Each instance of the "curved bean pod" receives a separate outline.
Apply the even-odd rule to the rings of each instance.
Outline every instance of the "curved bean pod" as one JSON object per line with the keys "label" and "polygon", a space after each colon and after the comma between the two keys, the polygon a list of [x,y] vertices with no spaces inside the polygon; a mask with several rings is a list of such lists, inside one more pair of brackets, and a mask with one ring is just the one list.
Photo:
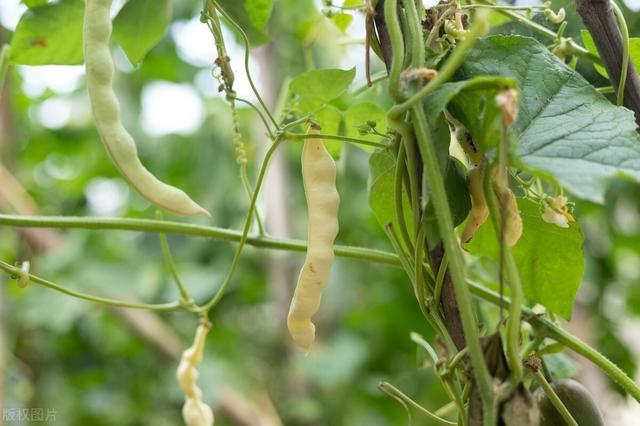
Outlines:
{"label": "curved bean pod", "polygon": [[462,246],[471,240],[478,230],[485,222],[489,215],[489,211],[484,192],[483,186],[485,169],[484,161],[470,169],[468,173],[469,191],[471,202],[471,208],[467,222],[461,237]]}
{"label": "curved bean pod", "polygon": [[302,174],[308,209],[308,246],[306,258],[302,268],[290,307],[287,322],[288,328],[295,344],[308,351],[315,339],[315,327],[310,318],[318,311],[323,291],[329,281],[331,269],[334,258],[333,245],[339,229],[338,218],[339,195],[336,188],[336,165],[320,139],[307,139],[304,143],[302,155]]}
{"label": "curved bean pod", "polygon": [[513,247],[518,241],[522,235],[523,231],[523,224],[518,207],[516,196],[508,186],[501,186],[498,179],[498,172],[492,178],[492,184],[494,193],[499,203],[501,212],[504,212],[504,218],[505,223],[504,228],[504,240],[509,247]]}
{"label": "curved bean pod", "polygon": [[162,182],[146,169],[140,161],[134,140],[121,123],[120,114],[120,106],[112,87],[113,83],[114,67],[109,45],[112,28],[110,13],[112,0],[87,0],[85,8],[83,42],[88,90],[97,129],[111,159],[131,186],[145,198],[160,208],[178,214],[188,216],[204,214],[209,215],[207,211],[196,203],[182,190]]}
{"label": "curved bean pod", "polygon": [[180,363],[177,369],[176,376],[179,384],[185,396],[185,402],[182,409],[183,418],[187,426],[213,426],[214,422],[214,416],[210,407],[202,401],[202,390],[197,386],[197,381],[199,373],[196,367],[202,360],[205,342],[205,338],[210,328],[209,324],[201,323],[197,329],[193,345],[183,352]]}

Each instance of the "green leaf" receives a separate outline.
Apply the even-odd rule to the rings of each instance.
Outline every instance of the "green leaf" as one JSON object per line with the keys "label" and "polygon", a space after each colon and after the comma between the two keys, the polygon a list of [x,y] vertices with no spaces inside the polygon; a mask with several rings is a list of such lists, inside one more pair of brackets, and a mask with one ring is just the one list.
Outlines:
{"label": "green leaf", "polygon": [[312,99],[319,102],[328,102],[336,98],[348,88],[355,76],[355,67],[349,70],[333,69],[324,69],[308,71],[297,76],[290,82],[290,90],[301,97]]}
{"label": "green leaf", "polygon": [[[433,131],[444,128],[448,129],[443,121],[442,111],[448,107],[450,112],[468,129],[477,143],[486,148],[496,144],[499,136],[499,123],[497,119],[500,115],[500,111],[494,102],[487,102],[487,99],[492,99],[500,88],[516,87],[515,81],[509,78],[480,76],[467,80],[444,84],[426,98],[423,103],[428,122]],[[444,164],[448,156],[448,140],[439,147],[439,158],[440,164]]]}
{"label": "green leaf", "polygon": [[[320,133],[330,135],[338,135],[340,131],[340,127],[343,117],[341,111],[332,105],[328,105],[314,113],[314,119],[321,128]],[[335,159],[339,159],[343,146],[344,142],[337,140],[325,140],[324,143],[331,156]]]}
{"label": "green leaf", "polygon": [[[631,61],[637,70],[640,69],[640,38],[629,38],[629,56]],[[583,29],[581,32],[581,37],[584,45],[589,51],[599,57],[599,53],[596,47],[592,37],[588,30]],[[605,68],[603,66],[593,63],[595,69],[603,76],[608,78],[608,74]]]}
{"label": "green leaf", "polygon": [[[555,225],[543,221],[538,205],[529,200],[519,199],[518,204],[523,223],[523,235],[512,250],[521,279],[524,293],[530,302],[542,304],[549,310],[558,314],[565,318],[570,319],[574,300],[584,273],[584,261],[582,247],[583,237],[578,224],[571,221],[569,228],[560,228]],[[497,261],[499,257],[499,244],[491,222],[488,220],[478,231],[474,237],[465,247],[470,253],[487,257]]]}
{"label": "green leaf", "polygon": [[494,36],[478,40],[457,75],[458,79],[468,79],[483,75],[500,75],[514,79],[520,88],[521,98],[518,119],[512,128],[523,163],[531,171],[543,176],[553,176],[578,198],[603,203],[607,180],[615,176],[625,175],[636,179],[640,179],[640,137],[637,133],[633,113],[625,108],[614,106],[591,86],[581,75],[565,65],[543,45],[531,38],[515,36]]}
{"label": "green leaf", "polygon": [[565,354],[563,353],[553,353],[555,354],[545,355],[544,359],[552,379],[557,381],[562,379],[574,377],[580,370],[580,365],[574,360]]}
{"label": "green leaf", "polygon": [[84,4],[83,0],[62,0],[61,2],[48,4],[28,10],[22,16],[16,28],[11,44],[11,59],[14,64],[29,65],[76,65],[83,64],[82,36]]}
{"label": "green leaf", "polygon": [[503,88],[516,88],[516,81],[510,78],[497,76],[478,76],[470,79],[466,80],[443,84],[430,95],[425,98],[427,101],[424,106],[428,119],[432,119],[441,113],[448,104],[452,100],[463,92],[472,91],[494,91]]}
{"label": "green leaf", "polygon": [[157,43],[163,36],[171,22],[172,12],[171,0],[129,0],[113,20],[113,36],[123,49],[132,64],[138,64],[144,57]]}
{"label": "green leaf", "polygon": [[483,149],[487,150],[498,145],[500,139],[501,119],[502,114],[500,109],[496,104],[494,100],[499,91],[494,89],[478,92],[466,92],[460,93],[450,105],[449,112],[464,125],[471,135],[475,143]]}
{"label": "green leaf", "polygon": [[[368,122],[376,122],[375,128],[379,133],[386,134],[388,128],[386,113],[380,106],[370,102],[364,102],[351,105],[345,114],[346,136],[365,140],[379,142],[382,136],[371,134],[360,134],[358,127],[364,125]],[[360,148],[367,151],[373,151],[373,147],[357,145]]]}
{"label": "green leaf", "polygon": [[[396,159],[391,153],[386,150],[378,149],[370,156],[369,163],[369,205],[377,220],[383,228],[390,224],[394,225],[394,229],[398,230],[398,225],[395,204],[395,179]],[[411,210],[408,198],[403,192],[403,207],[405,214],[405,220],[410,230],[413,226],[410,214]]]}
{"label": "green leaf", "polygon": [[49,1],[47,0],[22,0],[21,2],[25,5],[30,9],[36,8],[46,4]]}
{"label": "green leaf", "polygon": [[273,5],[272,0],[219,0],[217,3],[244,31],[248,38],[251,46],[255,46],[266,43],[270,37],[264,32],[270,17]]}
{"label": "green leaf", "polygon": [[385,150],[377,150],[370,156],[369,163],[370,172],[369,175],[369,204],[371,209],[379,223],[382,227],[395,222],[396,214],[394,199],[394,179],[396,164],[396,159],[392,154]]}
{"label": "green leaf", "polygon": [[331,21],[339,28],[341,32],[345,33],[348,27],[351,23],[354,17],[350,14],[342,13],[336,13],[338,14],[334,14],[331,18]]}

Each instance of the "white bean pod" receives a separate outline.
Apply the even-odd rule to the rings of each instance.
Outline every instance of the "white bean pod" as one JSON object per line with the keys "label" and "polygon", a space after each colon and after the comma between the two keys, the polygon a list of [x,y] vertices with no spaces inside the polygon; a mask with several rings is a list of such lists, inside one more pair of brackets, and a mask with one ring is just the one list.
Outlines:
{"label": "white bean pod", "polygon": [[145,198],[160,208],[178,214],[188,216],[204,214],[209,215],[207,211],[195,202],[183,191],[161,181],[148,171],[140,161],[134,140],[121,123],[120,114],[120,106],[112,87],[113,83],[114,67],[109,45],[112,28],[110,13],[112,0],[86,0],[84,20],[84,33],[83,40],[88,90],[98,132],[109,155],[127,181]]}
{"label": "white bean pod", "polygon": [[315,326],[310,319],[319,309],[322,293],[330,278],[331,267],[334,259],[333,245],[339,229],[338,218],[338,209],[340,198],[336,188],[336,165],[320,139],[306,139],[302,153],[302,174],[308,209],[308,247],[305,261],[301,270],[288,315],[287,325],[294,342],[308,352],[315,339]]}
{"label": "white bean pod", "polygon": [[197,382],[199,375],[196,366],[201,362],[204,349],[206,335],[211,326],[201,323],[197,330],[193,345],[183,352],[180,363],[177,369],[176,376],[180,386],[185,396],[185,401],[182,411],[183,419],[187,426],[212,426],[214,423],[214,417],[211,408],[203,402],[201,389],[197,386]]}

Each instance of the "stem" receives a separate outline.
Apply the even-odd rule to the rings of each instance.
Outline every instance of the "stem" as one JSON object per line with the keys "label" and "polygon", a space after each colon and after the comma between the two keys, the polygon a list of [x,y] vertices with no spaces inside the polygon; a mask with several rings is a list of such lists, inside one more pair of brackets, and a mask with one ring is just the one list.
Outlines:
{"label": "stem", "polygon": [[[171,274],[178,289],[183,302],[187,302],[191,300],[191,298],[187,290],[179,276],[175,263],[171,254],[170,248],[165,234],[160,232],[159,238],[164,259],[170,273]],[[156,217],[158,220],[162,220],[162,213],[158,210],[156,213]]]}
{"label": "stem", "polygon": [[544,342],[544,338],[538,336],[531,340],[529,341],[526,346],[523,347],[520,354],[521,358],[527,357],[528,356],[533,353],[538,350],[539,346]]}
{"label": "stem", "polygon": [[423,336],[415,332],[410,332],[410,339],[415,343],[424,349],[429,355],[435,367],[438,362],[439,358],[436,352],[432,346],[425,340]]}
{"label": "stem", "polygon": [[444,254],[437,273],[435,287],[434,292],[433,305],[434,309],[438,309],[440,305],[441,294],[446,272],[448,265],[448,256],[446,252]]}
{"label": "stem", "polygon": [[355,87],[351,92],[350,96],[355,97],[368,90],[375,84],[388,78],[386,71],[381,71],[371,76],[371,86],[366,82]]}
{"label": "stem", "polygon": [[466,347],[456,353],[451,359],[447,366],[447,370],[453,371],[456,367],[464,358],[468,352],[468,347],[467,349]]}
{"label": "stem", "polygon": [[424,65],[425,59],[425,53],[424,42],[422,36],[422,30],[420,26],[420,20],[414,0],[402,0],[407,14],[408,28],[411,50],[411,67],[418,68]]}
{"label": "stem", "polygon": [[616,93],[615,89],[611,86],[607,86],[603,87],[599,87],[595,90],[602,94],[611,94]]}
{"label": "stem", "polygon": [[424,112],[421,105],[417,105],[412,110],[412,115],[417,138],[424,164],[424,171],[427,177],[440,234],[449,260],[449,269],[458,305],[464,333],[470,355],[473,372],[483,403],[483,420],[485,425],[494,425],[495,416],[493,402],[493,384],[485,363],[470,295],[464,276],[464,262],[459,244],[456,237],[445,187],[438,163],[434,144],[429,133]]}
{"label": "stem", "polygon": [[[546,8],[545,6],[537,6],[533,5],[527,6],[498,5],[487,4],[471,4],[467,5],[461,5],[460,8],[464,10],[469,10],[473,9],[482,8],[497,10],[514,10],[523,11],[542,10]],[[447,7],[449,5],[444,5]]]}
{"label": "stem", "polygon": [[450,401],[435,411],[434,414],[441,416],[447,415],[458,408],[455,402],[454,401]]}
{"label": "stem", "polygon": [[211,300],[200,309],[203,314],[207,314],[220,301],[229,285],[234,274],[238,266],[243,250],[248,238],[248,234],[251,227],[252,218],[260,189],[264,180],[270,159],[283,139],[280,137],[273,142],[266,153],[260,169],[255,189],[251,198],[251,201],[240,240],[234,256],[231,263],[230,268],[221,286]]}
{"label": "stem", "polygon": [[[153,233],[161,233],[237,241],[242,240],[242,232],[223,228],[168,221],[162,221],[147,219],[140,219],[93,217],[36,216],[0,215],[0,225],[5,225],[18,227],[39,228],[85,229],[94,230],[123,230]],[[339,257],[347,258],[394,266],[400,266],[400,262],[396,254],[379,250],[350,246],[334,245],[334,254]],[[308,249],[306,241],[293,239],[277,238],[262,236],[247,236],[246,244],[256,247],[300,252],[304,252]]]}
{"label": "stem", "polygon": [[412,416],[409,407],[405,401],[397,395],[390,391],[384,388],[379,385],[379,390],[395,400],[403,407],[406,413],[408,420],[408,425],[411,426],[412,424]]}
{"label": "stem", "polygon": [[313,134],[314,135],[287,132],[287,139],[295,141],[296,139],[300,139],[319,138],[329,140],[338,140],[358,145],[371,146],[377,148],[386,148],[387,145],[379,142],[369,141],[366,140],[337,135]]}
{"label": "stem", "polygon": [[617,105],[622,106],[624,102],[624,93],[629,63],[629,31],[623,12],[615,2],[614,0],[611,0],[611,4],[619,26],[622,39],[622,64],[619,85],[617,89]]}
{"label": "stem", "polygon": [[389,72],[389,92],[394,99],[399,100],[400,96],[399,88],[400,86],[400,75],[403,67],[404,55],[404,45],[402,33],[398,18],[398,13],[397,0],[385,0],[384,5],[384,15],[391,44],[392,54],[391,66]]}
{"label": "stem", "polygon": [[243,98],[237,97],[236,96],[236,101],[244,103],[251,107],[258,115],[260,118],[266,130],[268,135],[271,140],[275,139],[275,136],[271,130],[266,118],[260,109],[253,103]]}
{"label": "stem", "polygon": [[388,390],[392,392],[401,399],[405,402],[418,410],[429,417],[432,420],[442,424],[449,425],[458,425],[455,423],[442,418],[431,412],[413,400],[394,386],[387,382],[381,381],[378,386],[382,391]]}
{"label": "stem", "polygon": [[21,268],[13,266],[5,262],[0,260],[0,269],[13,277],[23,277],[27,275],[29,281],[57,291],[72,297],[88,301],[116,307],[127,308],[152,310],[153,311],[174,311],[185,308],[181,302],[175,302],[163,304],[149,304],[132,302],[128,302],[91,295],[70,290],[52,282],[29,273],[25,273]]}
{"label": "stem", "polygon": [[425,286],[423,265],[424,253],[424,245],[425,235],[424,228],[421,227],[416,238],[416,242],[414,252],[414,265],[415,291],[416,297],[420,308],[426,318],[430,318],[430,314],[426,302]]}
{"label": "stem", "polygon": [[394,200],[396,216],[400,233],[408,251],[413,252],[415,251],[408,229],[405,218],[405,215],[403,203],[403,177],[406,171],[405,154],[405,149],[404,144],[400,144],[396,160],[396,166],[394,178]]}
{"label": "stem", "polygon": [[[238,164],[240,173],[240,179],[250,203],[253,196],[253,190],[251,187],[247,174],[247,166],[248,160],[246,154],[246,146],[242,138],[237,110],[235,104],[235,92],[229,90],[227,96],[231,111],[232,117],[232,134],[234,150],[236,162]],[[256,204],[254,207],[254,213],[260,235],[265,235],[265,229]]]}
{"label": "stem", "polygon": [[4,44],[0,51],[0,94],[4,86],[4,82],[9,68],[10,62],[10,44]]}
{"label": "stem", "polygon": [[214,4],[207,1],[205,6],[206,8],[206,13],[209,20],[207,24],[211,32],[214,37],[216,49],[218,57],[216,63],[221,68],[221,75],[224,82],[224,86],[227,98],[233,100],[235,97],[235,93],[233,90],[233,85],[235,78],[234,74],[229,62],[229,57],[226,50],[226,46],[222,34],[220,22]]}
{"label": "stem", "polygon": [[552,404],[556,409],[565,421],[569,426],[580,426],[576,421],[550,385],[544,376],[541,371],[537,370],[538,371],[534,371],[534,376],[536,380],[541,387]]}
{"label": "stem", "polygon": [[[253,191],[250,185],[249,180],[247,175],[247,171],[246,164],[242,164],[240,167],[240,175],[243,186],[250,202],[253,196]],[[257,204],[254,207],[254,213],[256,218],[256,222],[258,226],[258,230],[260,235],[265,235],[266,233],[264,225],[260,215],[258,211]]]}
{"label": "stem", "polygon": [[421,218],[420,194],[421,190],[418,181],[417,173],[418,167],[418,159],[416,158],[415,139],[411,130],[403,121],[398,125],[394,125],[394,127],[398,128],[402,136],[402,142],[405,147],[406,171],[413,170],[417,172],[408,172],[409,180],[410,199],[412,210],[414,230],[414,238],[418,233],[420,228]]}
{"label": "stem", "polygon": [[253,92],[264,111],[277,130],[279,127],[277,122],[276,122],[257,89],[250,72],[249,65],[249,56],[250,46],[248,38],[245,32],[225,10],[218,4],[216,0],[209,0],[226,20],[237,30],[241,37],[245,46],[244,65],[245,71],[250,85]]}

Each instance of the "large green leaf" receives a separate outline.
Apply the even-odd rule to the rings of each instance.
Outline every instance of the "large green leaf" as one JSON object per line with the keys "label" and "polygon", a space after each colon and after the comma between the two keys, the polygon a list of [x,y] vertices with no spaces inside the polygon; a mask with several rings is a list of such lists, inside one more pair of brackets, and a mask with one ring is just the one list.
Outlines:
{"label": "large green leaf", "polygon": [[581,76],[548,51],[546,47],[531,38],[515,36],[493,36],[478,40],[457,75],[458,79],[465,80],[482,75],[500,75],[512,78],[517,82],[522,94],[518,119],[513,128],[513,132],[519,143],[519,150],[524,164],[535,172],[554,177],[577,197],[603,203],[607,180],[616,175],[624,175],[640,179],[640,137],[637,133],[633,113],[625,108],[614,106]]}
{"label": "large green leaf", "polygon": [[13,63],[25,65],[76,65],[83,64],[82,35],[84,4],[83,0],[63,0],[58,3],[46,4],[26,11],[22,16],[16,28],[11,44],[11,59]]}
{"label": "large green leaf", "polygon": [[132,64],[138,64],[148,52],[162,38],[171,22],[172,10],[171,0],[129,0],[114,19],[113,24],[113,36],[123,49]]}
{"label": "large green leaf", "polygon": [[[570,320],[574,300],[584,272],[584,261],[582,247],[583,237],[577,222],[571,222],[569,228],[560,228],[555,225],[543,221],[538,205],[528,200],[518,199],[518,205],[523,223],[523,235],[513,248],[513,253],[521,279],[524,292],[529,301],[542,304],[548,309]],[[487,221],[465,247],[471,254],[482,255],[497,261],[499,257],[499,248],[498,241],[491,222]]]}
{"label": "large green leaf", "polygon": [[273,4],[272,0],[219,0],[218,3],[244,31],[248,38],[251,45],[256,46],[266,42],[270,39],[264,32],[271,13]]}

